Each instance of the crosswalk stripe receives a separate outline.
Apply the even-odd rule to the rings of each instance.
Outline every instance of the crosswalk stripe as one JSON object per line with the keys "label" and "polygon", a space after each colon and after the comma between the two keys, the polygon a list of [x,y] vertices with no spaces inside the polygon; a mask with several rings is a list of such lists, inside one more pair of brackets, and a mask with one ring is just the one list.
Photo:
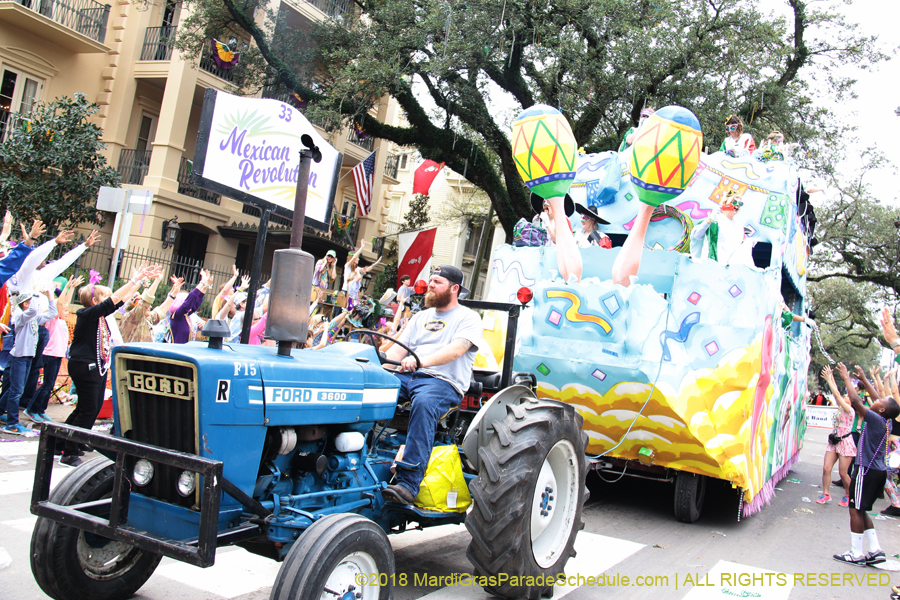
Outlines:
{"label": "crosswalk stripe", "polygon": [[[646,545],[629,541],[596,534],[579,532],[575,543],[576,557],[568,561],[565,571],[567,578],[580,576],[586,577],[599,575],[641,549]],[[465,586],[448,586],[421,597],[424,600],[480,600],[492,597],[479,587]],[[567,586],[555,586],[553,598],[557,600],[576,590],[579,586]]]}
{"label": "crosswalk stripe", "polygon": [[[0,473],[0,495],[7,495],[23,493],[31,493],[33,488],[34,476],[34,470],[27,470],[23,471],[13,471]],[[61,466],[53,468],[51,480],[51,489],[57,485],[72,468],[65,466]]]}
{"label": "crosswalk stripe", "polygon": [[37,441],[11,440],[0,444],[0,457],[23,456],[37,455],[39,443]]}
{"label": "crosswalk stripe", "polygon": [[[703,579],[698,573],[694,586],[681,600],[720,600],[724,598],[747,597],[762,600],[787,600],[793,588],[793,583],[790,575],[784,574],[785,585],[778,585],[778,572],[726,561],[718,561]],[[742,580],[751,582],[754,575],[761,576],[760,581],[771,581],[772,585],[727,585]],[[679,585],[685,581],[680,578]]]}
{"label": "crosswalk stripe", "polygon": [[234,549],[229,551],[224,550],[217,553],[215,565],[206,569],[174,561],[161,565],[154,576],[162,576],[193,588],[228,599],[250,593],[273,584],[281,564],[273,560],[252,554],[242,549]]}
{"label": "crosswalk stripe", "polygon": [[24,518],[0,522],[0,526],[4,529],[13,529],[30,535],[34,528],[37,519],[36,515]]}

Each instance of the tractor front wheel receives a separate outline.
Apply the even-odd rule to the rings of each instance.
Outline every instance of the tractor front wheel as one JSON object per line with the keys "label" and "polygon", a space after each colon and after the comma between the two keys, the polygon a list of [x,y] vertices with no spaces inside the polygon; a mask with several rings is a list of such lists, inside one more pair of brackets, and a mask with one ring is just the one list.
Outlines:
{"label": "tractor front wheel", "polygon": [[372,521],[356,514],[345,513],[326,516],[309,527],[289,551],[279,571],[269,600],[332,600],[346,598],[361,600],[389,600],[392,596],[392,581],[395,569],[393,551],[384,531]]}
{"label": "tractor front wheel", "polygon": [[494,433],[488,445],[478,449],[482,469],[470,488],[474,506],[465,523],[473,538],[466,553],[478,576],[486,578],[485,591],[501,597],[533,600],[551,594],[554,582],[563,574],[567,560],[575,554],[574,543],[578,531],[583,528],[581,513],[587,496],[585,451],[587,436],[582,431],[582,419],[571,406],[551,401],[530,398],[518,405],[508,405],[506,418],[494,423]]}
{"label": "tractor front wheel", "polygon": [[[131,597],[149,578],[161,560],[161,556],[138,549],[128,544],[107,539],[42,517],[36,523],[31,542],[31,567],[37,583],[47,595],[57,600],[121,600]],[[105,458],[101,457],[84,463],[71,473],[54,489],[49,498],[50,502],[60,505],[73,505],[111,497],[116,465]]]}

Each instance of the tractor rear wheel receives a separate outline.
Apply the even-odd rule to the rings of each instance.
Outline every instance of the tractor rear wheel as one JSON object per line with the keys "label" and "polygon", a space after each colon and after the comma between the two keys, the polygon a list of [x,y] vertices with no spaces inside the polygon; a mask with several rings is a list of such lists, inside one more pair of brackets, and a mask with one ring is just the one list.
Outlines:
{"label": "tractor rear wheel", "polygon": [[278,573],[269,600],[332,600],[348,597],[364,600],[389,600],[392,596],[392,584],[395,568],[393,551],[384,531],[372,521],[356,514],[345,513],[325,516],[306,529],[288,553]]}
{"label": "tractor rear wheel", "polygon": [[[126,543],[111,540],[41,517],[36,523],[31,542],[31,566],[36,582],[47,595],[57,600],[120,600],[131,597],[150,577],[163,557],[136,548]],[[49,498],[50,502],[61,505],[72,505],[111,497],[116,465],[102,456],[84,463],[71,473],[54,489]]]}
{"label": "tractor rear wheel", "polygon": [[488,445],[478,449],[482,468],[477,478],[470,486],[474,507],[466,519],[466,526],[472,536],[467,555],[478,576],[487,578],[483,586],[487,592],[505,598],[525,598],[532,600],[552,594],[553,582],[563,574],[567,559],[575,555],[574,542],[578,531],[584,527],[581,517],[583,505],[588,496],[585,484],[587,435],[582,432],[582,419],[571,406],[553,401],[530,398],[517,405],[508,405],[506,418],[494,423],[494,433]]}

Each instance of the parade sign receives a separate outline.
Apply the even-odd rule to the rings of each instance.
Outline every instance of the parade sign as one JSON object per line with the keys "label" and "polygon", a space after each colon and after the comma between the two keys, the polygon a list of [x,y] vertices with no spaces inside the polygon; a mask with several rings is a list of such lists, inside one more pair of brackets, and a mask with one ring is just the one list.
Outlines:
{"label": "parade sign", "polygon": [[808,427],[832,429],[834,425],[835,416],[839,410],[837,407],[819,406],[808,406],[806,408],[806,421]]}
{"label": "parade sign", "polygon": [[292,219],[299,167],[299,153],[302,148],[301,135],[310,135],[322,153],[322,160],[311,165],[306,209],[305,224],[321,230],[328,230],[342,158],[342,154],[321,137],[310,122],[295,108],[278,100],[240,97],[209,89],[205,94],[191,179],[192,184]]}

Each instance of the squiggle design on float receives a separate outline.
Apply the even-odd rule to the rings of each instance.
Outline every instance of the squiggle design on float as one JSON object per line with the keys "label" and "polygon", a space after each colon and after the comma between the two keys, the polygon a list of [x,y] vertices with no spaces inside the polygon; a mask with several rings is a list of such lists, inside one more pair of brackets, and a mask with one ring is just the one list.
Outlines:
{"label": "squiggle design on float", "polygon": [[583,322],[592,323],[599,326],[607,335],[611,333],[612,327],[606,320],[598,316],[580,312],[581,300],[578,296],[571,292],[559,290],[548,290],[545,292],[547,299],[556,298],[561,298],[567,300],[571,303],[570,307],[566,310],[565,315],[566,319],[570,322],[575,323]]}
{"label": "squiggle design on float", "polygon": [[700,312],[692,312],[683,319],[679,329],[677,332],[666,330],[662,331],[660,335],[660,341],[663,351],[663,360],[667,362],[671,362],[671,356],[667,342],[670,339],[680,343],[686,342],[693,327],[700,322]]}
{"label": "squiggle design on float", "polygon": [[699,202],[693,200],[676,204],[676,208],[688,214],[693,220],[698,220],[706,218],[712,211],[711,209],[701,209]]}
{"label": "squiggle design on float", "polygon": [[[494,279],[500,283],[505,283],[511,273],[515,273],[516,277],[517,289],[521,287],[532,287],[537,281],[525,275],[522,265],[519,261],[512,261],[508,266],[500,259],[493,259],[493,269],[495,272]],[[508,301],[516,301],[516,293],[512,292],[508,297]]]}
{"label": "squiggle design on float", "polygon": [[738,170],[743,169],[748,179],[758,180],[761,177],[757,174],[756,174],[751,163],[745,161],[739,162],[733,162],[727,159],[722,159],[721,164],[726,168]]}

